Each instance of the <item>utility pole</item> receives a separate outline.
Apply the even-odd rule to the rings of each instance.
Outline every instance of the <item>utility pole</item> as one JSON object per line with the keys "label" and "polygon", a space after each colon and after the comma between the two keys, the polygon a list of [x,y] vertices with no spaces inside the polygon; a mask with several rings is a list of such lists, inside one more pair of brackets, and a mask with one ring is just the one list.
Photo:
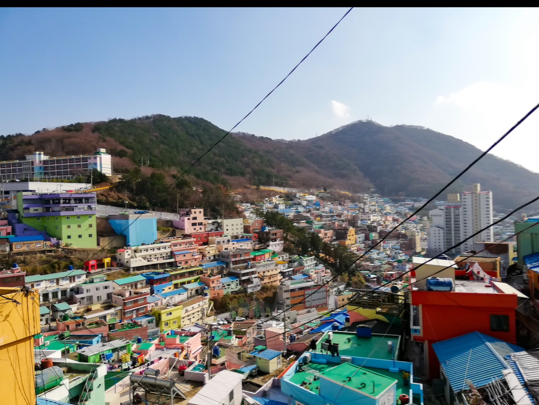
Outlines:
{"label": "utility pole", "polygon": [[208,366],[208,380],[211,380],[211,368],[213,353],[213,333],[212,335],[213,329],[213,325],[209,324],[208,344],[207,363],[208,363],[207,368]]}

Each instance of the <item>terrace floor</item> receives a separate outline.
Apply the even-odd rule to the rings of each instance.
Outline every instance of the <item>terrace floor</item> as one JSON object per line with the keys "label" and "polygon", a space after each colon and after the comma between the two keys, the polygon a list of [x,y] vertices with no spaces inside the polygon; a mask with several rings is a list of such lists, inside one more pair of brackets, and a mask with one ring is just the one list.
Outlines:
{"label": "terrace floor", "polygon": [[[339,356],[369,357],[387,360],[393,360],[393,353],[388,351],[388,341],[392,341],[396,353],[398,350],[399,336],[387,335],[385,337],[374,335],[370,338],[359,338],[353,333],[345,333],[333,332],[333,338],[332,343],[339,343]],[[327,335],[326,333],[318,342],[315,352],[320,353],[324,353],[321,349],[322,342],[326,341]]]}

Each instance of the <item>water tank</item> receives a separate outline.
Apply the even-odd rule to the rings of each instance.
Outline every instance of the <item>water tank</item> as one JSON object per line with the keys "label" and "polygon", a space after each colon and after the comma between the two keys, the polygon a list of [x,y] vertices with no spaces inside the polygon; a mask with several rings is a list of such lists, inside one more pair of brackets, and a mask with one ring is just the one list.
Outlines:
{"label": "water tank", "polygon": [[144,375],[149,376],[159,377],[160,371],[159,369],[154,369],[148,368],[144,370]]}
{"label": "water tank", "polygon": [[69,272],[70,271],[74,269],[72,265],[69,265],[68,268]]}
{"label": "water tank", "polygon": [[390,353],[394,352],[393,351],[393,341],[388,341],[387,350]]}
{"label": "water tank", "polygon": [[339,330],[340,325],[336,322],[335,321],[332,325],[332,330]]}
{"label": "water tank", "polygon": [[214,346],[212,350],[213,355],[217,357],[221,356],[220,355],[220,347],[218,346]]}
{"label": "water tank", "polygon": [[49,358],[45,358],[41,360],[41,369],[44,370],[53,367],[53,360]]}
{"label": "water tank", "polygon": [[41,371],[36,371],[35,378],[35,385],[36,395],[41,393],[57,386],[61,384],[64,376],[63,372],[61,368],[56,366],[54,366]]}
{"label": "water tank", "polygon": [[305,353],[304,358],[304,362],[305,364],[309,364],[311,361],[311,353]]}
{"label": "water tank", "polygon": [[370,326],[366,325],[358,325],[356,329],[356,336],[359,338],[371,338],[372,336],[372,329]]}
{"label": "water tank", "polygon": [[292,343],[296,341],[296,336],[295,334],[291,334],[290,337],[290,343]]}
{"label": "water tank", "polygon": [[453,291],[454,287],[453,286],[453,280],[450,278],[446,278],[430,277],[427,279],[426,286],[426,290],[429,291],[443,291],[448,292]]}
{"label": "water tank", "polygon": [[136,344],[140,344],[144,341],[143,340],[141,337],[138,337],[136,341],[138,343]]}

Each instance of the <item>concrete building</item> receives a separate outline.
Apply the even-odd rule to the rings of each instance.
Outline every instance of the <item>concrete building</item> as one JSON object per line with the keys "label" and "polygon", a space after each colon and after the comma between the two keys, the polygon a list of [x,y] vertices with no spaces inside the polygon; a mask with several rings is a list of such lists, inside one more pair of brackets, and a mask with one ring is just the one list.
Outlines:
{"label": "concrete building", "polygon": [[303,278],[298,280],[294,279],[285,281],[279,286],[277,294],[278,302],[278,306],[284,310],[291,308],[296,311],[303,310],[309,308],[315,308],[318,310],[327,310],[329,298],[327,286],[323,286],[320,288],[315,282],[308,278]]}
{"label": "concrete building", "polygon": [[182,303],[182,327],[193,325],[196,323],[202,323],[206,317],[208,310],[209,301],[207,297],[196,297]]}
{"label": "concrete building", "polygon": [[170,306],[166,306],[158,307],[154,308],[152,313],[155,317],[159,328],[162,332],[174,329],[180,329],[182,322],[182,312],[183,310],[182,305],[172,307]]}
{"label": "concrete building", "polygon": [[71,289],[76,285],[82,283],[86,280],[86,272],[82,270],[71,270],[62,272],[44,275],[27,276],[25,279],[26,286],[35,290],[40,294],[40,303],[54,303],[60,300],[68,300],[71,296]]}
{"label": "concrete building", "polygon": [[231,277],[227,277],[220,279],[221,283],[224,294],[229,294],[233,292],[238,291],[241,289],[238,278],[234,276],[229,276]]}
{"label": "concrete building", "polygon": [[202,405],[217,404],[240,405],[243,403],[242,382],[244,377],[242,374],[226,370],[220,372],[208,382],[205,385],[197,394],[188,401],[188,405]]}
{"label": "concrete building", "polygon": [[39,231],[44,231],[51,236],[75,247],[88,248],[97,248],[96,209],[96,193],[90,193],[33,194],[19,192],[17,196],[17,209],[20,221]]}
{"label": "concrete building", "polygon": [[0,288],[7,288],[24,287],[25,283],[25,279],[26,273],[21,270],[15,263],[11,269],[7,269],[0,271]]}
{"label": "concrete building", "polygon": [[238,238],[244,233],[243,226],[243,218],[235,218],[231,219],[220,219],[221,224],[221,228],[224,234],[232,238]]}
{"label": "concrete building", "polygon": [[124,266],[129,267],[130,271],[137,270],[144,270],[165,268],[174,266],[176,264],[176,260],[173,256],[171,247],[171,243],[157,243],[159,244],[145,245],[125,248],[118,250],[116,255],[120,264]]}
{"label": "concrete building", "polygon": [[187,234],[191,234],[203,232],[206,232],[206,222],[204,219],[204,210],[199,208],[195,208],[191,209],[187,208],[185,209],[181,209],[178,211],[179,215],[179,220],[173,222],[173,224],[176,228],[181,229]]}
{"label": "concrete building", "polygon": [[71,288],[71,293],[76,299],[78,304],[83,306],[97,304],[107,303],[112,301],[112,296],[115,284],[113,281],[108,281],[105,275],[98,275],[90,278],[84,283],[75,286]]}
{"label": "concrete building", "polygon": [[26,160],[22,160],[4,161],[0,162],[0,180],[8,181],[11,180],[21,180],[25,179],[34,180],[61,179],[71,179],[81,175],[86,175],[90,173],[93,168],[108,176],[112,176],[112,160],[110,155],[102,148],[98,148],[94,155],[85,155],[58,157],[50,157],[43,154],[43,152],[36,152],[25,156]]}
{"label": "concrete building", "polygon": [[117,287],[112,296],[112,304],[122,308],[122,321],[130,320],[147,314],[149,305],[147,299],[150,295],[150,287],[146,285],[146,279],[141,276],[135,276],[113,281],[117,286]]}
{"label": "concrete building", "polygon": [[144,244],[153,244],[157,239],[157,219],[153,213],[135,213],[133,214],[126,214],[109,216],[109,222],[116,234],[125,236],[127,245],[130,246],[138,246]]}
{"label": "concrete building", "polygon": [[[462,196],[463,204],[463,224],[464,238],[466,238],[483,228],[492,224],[493,220],[493,197],[491,191],[481,191],[480,184],[475,184],[472,192],[464,192]],[[472,250],[474,243],[493,241],[493,228],[491,227],[463,244],[465,250]]]}

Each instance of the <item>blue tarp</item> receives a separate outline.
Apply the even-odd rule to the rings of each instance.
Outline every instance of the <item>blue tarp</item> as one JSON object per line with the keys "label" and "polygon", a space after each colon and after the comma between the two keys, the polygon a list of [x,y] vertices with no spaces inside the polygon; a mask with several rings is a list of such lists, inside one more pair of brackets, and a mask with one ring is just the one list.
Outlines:
{"label": "blue tarp", "polygon": [[534,254],[527,255],[523,257],[525,263],[529,270],[535,270],[539,268],[539,253],[532,253]]}

